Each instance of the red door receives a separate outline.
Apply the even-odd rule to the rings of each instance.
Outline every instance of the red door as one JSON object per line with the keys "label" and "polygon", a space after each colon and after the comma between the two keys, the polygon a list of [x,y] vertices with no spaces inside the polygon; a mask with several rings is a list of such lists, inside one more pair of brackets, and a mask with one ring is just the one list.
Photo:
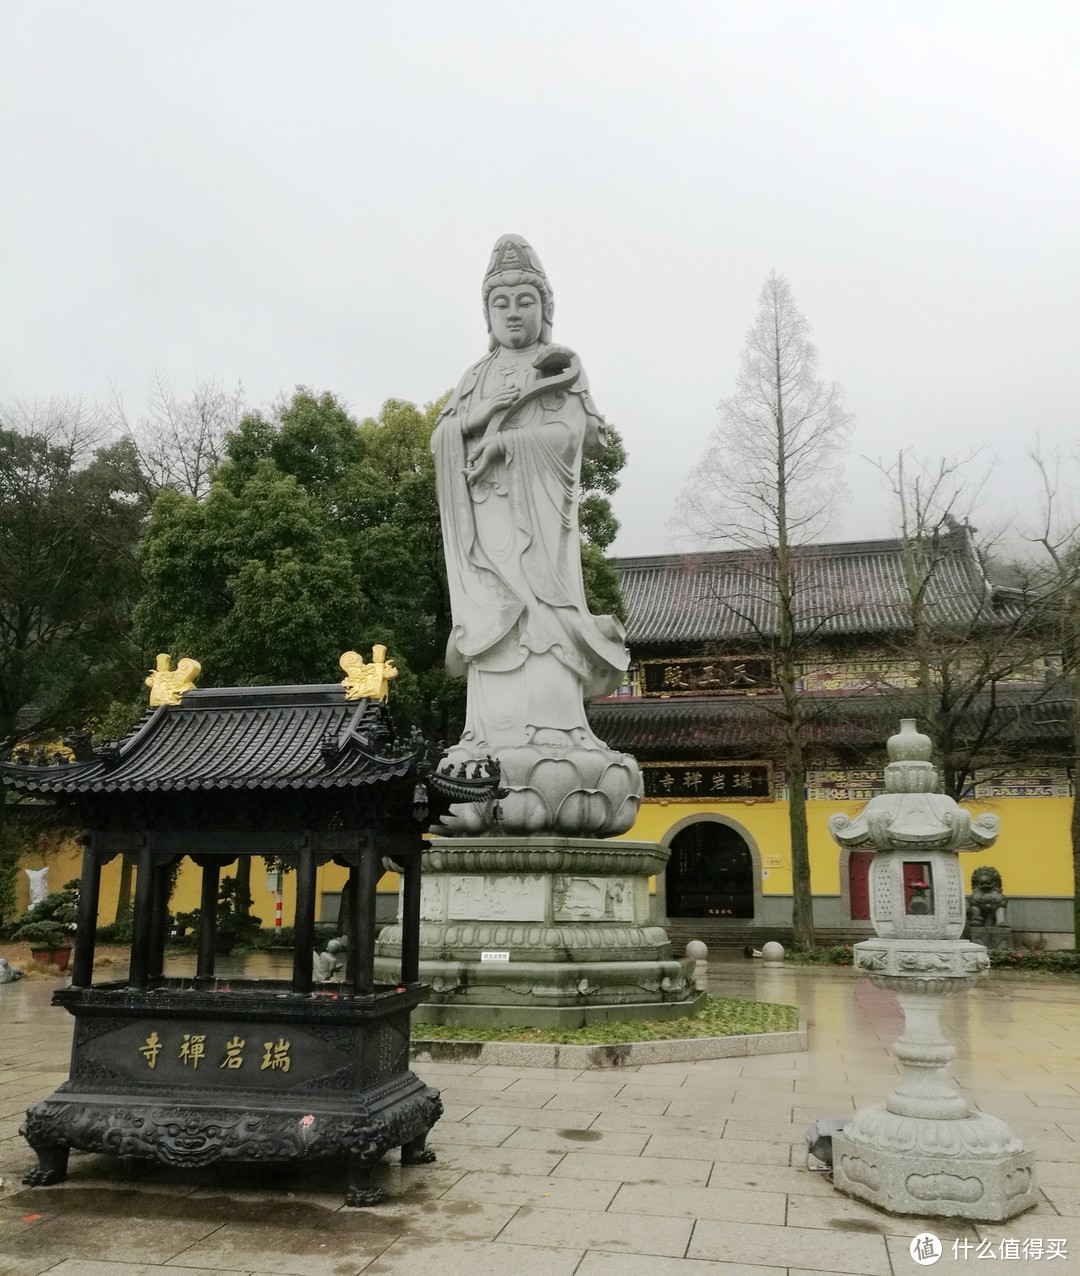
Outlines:
{"label": "red door", "polygon": [[852,851],[849,855],[848,867],[849,881],[850,915],[852,920],[871,920],[869,884],[869,873],[870,865],[875,853],[871,851]]}

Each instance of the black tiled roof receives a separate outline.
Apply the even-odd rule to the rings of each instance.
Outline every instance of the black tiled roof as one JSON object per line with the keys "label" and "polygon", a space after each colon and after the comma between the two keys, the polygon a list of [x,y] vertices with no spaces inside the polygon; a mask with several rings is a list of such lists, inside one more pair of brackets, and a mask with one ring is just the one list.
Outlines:
{"label": "black tiled roof", "polygon": [[152,709],[113,754],[101,749],[92,761],[47,767],[2,764],[0,775],[10,787],[24,793],[51,794],[234,790],[303,790],[358,787],[405,776],[418,765],[418,749],[401,741],[394,745],[387,732],[383,707],[369,699],[346,703],[341,684],[307,686],[234,688],[196,690],[185,693],[179,704]]}
{"label": "black tiled roof", "polygon": [[[777,696],[651,699],[614,698],[591,702],[588,718],[597,735],[611,747],[644,757],[729,751],[755,754],[781,745],[784,730]],[[807,695],[803,700],[804,744],[830,747],[841,745],[876,750],[896,731],[900,716],[919,716],[913,702],[906,706],[901,696],[865,694],[847,695]],[[995,741],[1002,745],[1044,745],[1051,749],[1067,746],[1071,731],[1069,701],[1061,690],[999,689],[994,693]],[[982,693],[968,716],[973,733],[990,702],[990,693]]]}
{"label": "black tiled roof", "polygon": [[[733,550],[615,559],[628,616],[629,647],[678,646],[745,639],[776,630],[776,606],[769,551]],[[909,627],[909,607],[902,547],[897,539],[812,545],[798,549],[795,560],[796,606],[800,630],[818,632],[823,638],[901,632]],[[986,578],[967,529],[960,527],[939,541],[924,603],[937,623],[962,626],[1014,617],[1017,605],[1016,591],[992,585]]]}

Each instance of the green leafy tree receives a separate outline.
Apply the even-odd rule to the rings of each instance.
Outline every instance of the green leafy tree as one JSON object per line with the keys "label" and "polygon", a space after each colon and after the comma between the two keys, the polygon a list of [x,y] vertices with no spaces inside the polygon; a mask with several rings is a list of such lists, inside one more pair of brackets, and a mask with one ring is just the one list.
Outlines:
{"label": "green leafy tree", "polygon": [[131,638],[131,610],[141,586],[135,554],[149,508],[135,450],[127,440],[100,447],[94,426],[78,405],[56,402],[41,410],[18,409],[0,414],[0,739],[77,726],[124,692],[143,662]]}
{"label": "green leafy tree", "polygon": [[[422,409],[402,400],[388,399],[377,417],[356,422],[335,397],[301,389],[269,415],[249,413],[229,439],[206,498],[165,491],[157,500],[141,558],[148,589],[136,612],[139,634],[147,647],[199,658],[207,675],[218,683],[321,681],[339,678],[337,659],[344,650],[385,643],[400,671],[391,691],[400,714],[438,738],[449,738],[463,715],[463,685],[446,676],[442,660],[451,623],[430,439],[444,399]],[[607,497],[626,456],[616,435],[603,458],[589,463],[583,486],[583,552],[597,610],[621,611],[615,575],[601,555],[618,530]]]}
{"label": "green leafy tree", "polygon": [[585,593],[591,612],[600,615],[613,614],[625,621],[626,617],[617,572],[605,556],[619,531],[619,523],[614,515],[609,498],[618,488],[619,476],[627,461],[627,454],[619,432],[609,424],[607,431],[607,444],[601,455],[583,460],[581,472],[581,496],[579,508],[579,524],[582,537],[582,562]]}
{"label": "green leafy tree", "polygon": [[[0,410],[0,739],[9,741],[80,727],[129,690],[133,680],[142,676],[142,657],[131,636],[131,610],[141,587],[135,552],[150,506],[136,451],[128,439],[103,445],[96,417],[77,403],[56,400],[42,407],[15,406]],[[17,863],[10,835],[3,834],[6,851],[0,858],[0,899],[8,898]],[[0,826],[5,812],[0,792]]]}

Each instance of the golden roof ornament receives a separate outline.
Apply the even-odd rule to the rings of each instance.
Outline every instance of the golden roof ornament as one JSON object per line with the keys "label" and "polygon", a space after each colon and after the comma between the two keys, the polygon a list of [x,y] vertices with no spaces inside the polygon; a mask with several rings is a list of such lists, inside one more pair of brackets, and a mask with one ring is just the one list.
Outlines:
{"label": "golden roof ornament", "polygon": [[383,701],[387,699],[389,681],[398,676],[398,671],[391,661],[386,660],[386,645],[374,644],[372,650],[372,661],[368,664],[357,651],[347,651],[340,657],[339,664],[346,674],[341,684],[345,689],[345,700],[350,701],[367,698]]}
{"label": "golden roof ornament", "polygon": [[201,672],[201,665],[199,661],[189,658],[179,659],[175,670],[171,670],[171,657],[169,653],[159,653],[156,657],[156,667],[144,681],[150,689],[149,701],[150,707],[179,704],[183,693],[195,689],[195,683]]}

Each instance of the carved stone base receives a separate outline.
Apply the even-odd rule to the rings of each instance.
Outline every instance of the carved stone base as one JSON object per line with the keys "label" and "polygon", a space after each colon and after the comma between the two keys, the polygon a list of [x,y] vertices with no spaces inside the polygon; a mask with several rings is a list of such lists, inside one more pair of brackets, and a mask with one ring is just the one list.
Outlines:
{"label": "carved stone base", "polygon": [[1033,1160],[1017,1137],[1001,1119],[975,1110],[951,1079],[947,1068],[957,1051],[941,1032],[940,1013],[945,996],[961,993],[989,968],[989,960],[983,947],[960,939],[877,938],[855,945],[855,961],[877,987],[894,991],[905,1016],[905,1031],[892,1047],[903,1074],[884,1105],[860,1109],[841,1133],[833,1136],[834,1186],[893,1213],[943,1217],[953,1216],[989,1222],[1007,1220],[1036,1203]]}
{"label": "carved stone base", "polygon": [[952,1120],[929,1120],[899,1115],[882,1106],[861,1109],[843,1132],[833,1136],[834,1184],[839,1190],[893,1213],[938,1217],[956,1217],[989,1222],[1003,1221],[1035,1205],[1037,1196],[1031,1155],[1024,1152],[1019,1139],[996,1117],[980,1113]]}
{"label": "carved stone base", "polygon": [[[427,1001],[414,1012],[417,1021],[572,1026],[613,1018],[672,1018],[694,1012],[700,1002],[693,978],[693,962],[673,959],[666,930],[650,922],[649,876],[664,871],[669,852],[655,843],[541,836],[533,838],[461,838],[436,840],[424,851],[419,942],[420,978],[430,989]],[[376,944],[376,977],[389,978],[400,962],[401,926],[385,927]]]}
{"label": "carved stone base", "polygon": [[977,926],[969,929],[969,937],[971,941],[988,949],[999,950],[1011,949],[1014,945],[1012,931],[1009,927],[991,927]]}

